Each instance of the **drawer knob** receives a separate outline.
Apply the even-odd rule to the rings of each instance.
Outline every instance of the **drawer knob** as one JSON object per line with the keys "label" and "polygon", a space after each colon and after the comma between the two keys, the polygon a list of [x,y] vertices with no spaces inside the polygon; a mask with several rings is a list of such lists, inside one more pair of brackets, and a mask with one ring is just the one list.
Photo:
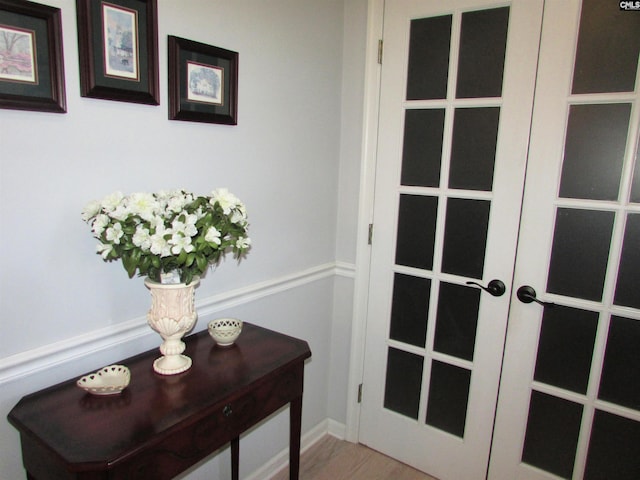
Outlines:
{"label": "drawer knob", "polygon": [[232,410],[231,405],[227,404],[229,405],[225,405],[223,409],[223,414],[225,417],[229,417],[232,413]]}

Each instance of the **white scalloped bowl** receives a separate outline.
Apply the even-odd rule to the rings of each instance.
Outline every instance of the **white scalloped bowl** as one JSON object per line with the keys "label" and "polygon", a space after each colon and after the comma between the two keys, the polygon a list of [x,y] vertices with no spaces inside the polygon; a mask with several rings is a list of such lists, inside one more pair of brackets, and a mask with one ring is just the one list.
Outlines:
{"label": "white scalloped bowl", "polygon": [[209,333],[219,346],[229,346],[233,344],[240,334],[242,329],[243,324],[242,320],[231,318],[221,318],[210,321],[208,325],[208,329]]}
{"label": "white scalloped bowl", "polygon": [[129,385],[130,381],[130,371],[125,365],[110,365],[95,372],[82,377],[76,382],[77,386],[94,395],[112,395],[121,393],[123,389]]}

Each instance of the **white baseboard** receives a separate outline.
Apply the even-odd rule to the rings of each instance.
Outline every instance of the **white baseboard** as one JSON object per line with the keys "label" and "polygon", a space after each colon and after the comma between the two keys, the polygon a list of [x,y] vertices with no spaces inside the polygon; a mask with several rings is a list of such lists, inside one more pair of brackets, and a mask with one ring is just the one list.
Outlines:
{"label": "white baseboard", "polygon": [[345,440],[346,426],[347,425],[328,418],[328,424],[327,433],[332,436],[341,440]]}
{"label": "white baseboard", "polygon": [[[0,359],[0,385],[16,378],[28,375],[101,351],[153,334],[149,328],[145,316],[126,321],[82,335],[70,338]],[[213,296],[197,301],[196,306],[200,316],[204,317],[235,306],[247,303],[332,276],[354,277],[355,266],[342,262],[333,262],[314,267],[288,275],[279,277]]]}
{"label": "white baseboard", "polygon": [[[335,432],[345,432],[345,425],[330,419],[326,419],[314,427],[309,431],[301,436],[301,454],[310,448],[327,434],[343,439],[340,435],[336,435]],[[281,470],[289,465],[289,449],[285,448],[268,462],[250,475],[246,477],[246,480],[260,480],[269,479]]]}

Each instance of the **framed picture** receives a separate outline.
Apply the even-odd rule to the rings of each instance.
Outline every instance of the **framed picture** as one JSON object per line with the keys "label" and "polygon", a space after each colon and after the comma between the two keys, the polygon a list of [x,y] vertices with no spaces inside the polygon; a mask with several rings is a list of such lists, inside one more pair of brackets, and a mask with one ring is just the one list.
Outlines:
{"label": "framed picture", "polygon": [[61,113],[66,113],[66,100],[62,42],[61,9],[21,0],[0,0],[0,108]]}
{"label": "framed picture", "polygon": [[238,53],[220,48],[169,35],[168,44],[169,107],[169,119],[176,120],[236,125],[237,119]]}
{"label": "framed picture", "polygon": [[77,0],[77,11],[81,96],[87,97],[154,105],[159,105],[159,95],[157,21],[157,0]]}

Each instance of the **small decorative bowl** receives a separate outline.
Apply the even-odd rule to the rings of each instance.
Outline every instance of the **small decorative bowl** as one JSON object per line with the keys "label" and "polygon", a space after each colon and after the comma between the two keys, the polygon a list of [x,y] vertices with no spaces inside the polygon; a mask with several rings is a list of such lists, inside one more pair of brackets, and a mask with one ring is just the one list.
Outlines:
{"label": "small decorative bowl", "polygon": [[94,395],[109,395],[118,394],[129,385],[131,375],[129,370],[126,366],[120,365],[111,365],[101,369],[98,371],[85,376],[76,381],[77,386]]}
{"label": "small decorative bowl", "polygon": [[210,321],[208,325],[208,329],[209,333],[219,346],[228,346],[232,345],[241,333],[243,322],[241,320],[230,318],[221,318]]}

